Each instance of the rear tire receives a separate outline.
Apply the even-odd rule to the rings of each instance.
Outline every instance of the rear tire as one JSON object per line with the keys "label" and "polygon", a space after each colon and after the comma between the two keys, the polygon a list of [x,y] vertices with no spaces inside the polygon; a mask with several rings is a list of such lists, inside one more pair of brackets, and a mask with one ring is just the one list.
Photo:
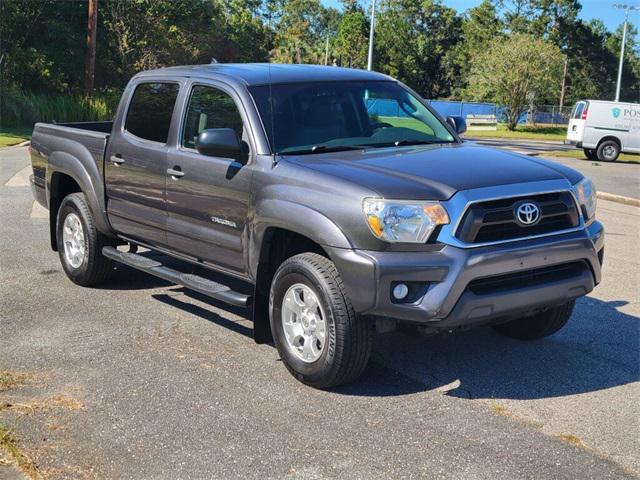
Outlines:
{"label": "rear tire", "polygon": [[597,157],[600,161],[611,162],[615,161],[618,157],[620,153],[620,145],[616,141],[612,140],[605,140],[598,146],[597,151]]}
{"label": "rear tire", "polygon": [[316,388],[324,389],[352,382],[360,376],[368,363],[374,334],[373,325],[357,314],[347,296],[340,276],[333,262],[317,253],[303,253],[285,260],[276,272],[271,285],[269,303],[270,320],[275,344],[283,362],[292,375],[301,382]]}
{"label": "rear tire", "polygon": [[495,331],[504,336],[520,340],[535,340],[550,336],[560,330],[569,321],[576,301],[571,301],[565,304],[532,316],[493,326]]}
{"label": "rear tire", "polygon": [[73,283],[83,286],[90,286],[98,284],[106,280],[114,270],[114,263],[102,255],[102,247],[116,244],[113,240],[99,232],[95,226],[95,222],[84,195],[80,193],[73,193],[63,199],[58,211],[57,222],[57,243],[60,260],[66,274]]}
{"label": "rear tire", "polygon": [[598,160],[597,152],[596,149],[592,149],[584,148],[583,151],[586,158],[592,160]]}

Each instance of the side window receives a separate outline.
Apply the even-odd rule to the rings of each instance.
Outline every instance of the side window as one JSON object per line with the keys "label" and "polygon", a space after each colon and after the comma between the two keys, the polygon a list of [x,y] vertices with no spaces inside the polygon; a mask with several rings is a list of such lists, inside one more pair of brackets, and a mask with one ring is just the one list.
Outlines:
{"label": "side window", "polygon": [[179,85],[174,83],[143,83],[136,86],[127,114],[125,124],[125,130],[142,139],[163,143],[167,142],[172,115],[179,89]]}
{"label": "side window", "polygon": [[228,94],[213,87],[201,86],[194,86],[192,91],[184,123],[182,139],[182,146],[186,148],[195,148],[195,141],[202,130],[218,128],[232,128],[241,139],[243,134],[243,125],[241,116],[234,101]]}

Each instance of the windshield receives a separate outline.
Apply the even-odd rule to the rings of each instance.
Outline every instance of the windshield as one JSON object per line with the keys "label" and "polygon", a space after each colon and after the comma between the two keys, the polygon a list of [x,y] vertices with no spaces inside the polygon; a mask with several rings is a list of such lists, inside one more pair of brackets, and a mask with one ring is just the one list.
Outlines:
{"label": "windshield", "polygon": [[257,106],[273,151],[282,154],[317,153],[329,151],[435,143],[449,143],[457,141],[442,123],[414,96],[395,82],[387,81],[368,81],[364,82],[336,82],[280,84],[251,87],[250,91]]}

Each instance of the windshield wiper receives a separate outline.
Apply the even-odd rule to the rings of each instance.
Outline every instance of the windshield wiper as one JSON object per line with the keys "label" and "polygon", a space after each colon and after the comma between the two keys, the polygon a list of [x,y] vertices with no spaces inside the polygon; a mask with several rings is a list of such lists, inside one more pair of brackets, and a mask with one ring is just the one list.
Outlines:
{"label": "windshield wiper", "polygon": [[278,153],[281,155],[299,155],[306,154],[323,153],[344,151],[351,150],[362,150],[367,147],[360,145],[314,145],[313,147],[295,150],[287,150]]}
{"label": "windshield wiper", "polygon": [[393,142],[387,142],[367,144],[360,144],[364,147],[384,148],[384,147],[420,145],[436,144],[445,143],[453,143],[452,141],[442,140],[412,140],[406,139]]}

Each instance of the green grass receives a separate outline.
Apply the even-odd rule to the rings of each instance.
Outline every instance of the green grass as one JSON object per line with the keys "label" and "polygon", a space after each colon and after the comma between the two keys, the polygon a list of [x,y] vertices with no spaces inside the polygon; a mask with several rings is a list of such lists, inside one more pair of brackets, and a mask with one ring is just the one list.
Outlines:
{"label": "green grass", "polygon": [[[524,139],[553,140],[564,140],[566,137],[566,126],[557,127],[546,125],[541,125],[533,127],[529,126],[518,126],[515,131],[508,131],[505,125],[499,124],[497,130],[468,130],[463,137],[478,137],[501,138]],[[396,127],[403,127],[421,131],[428,134],[433,134],[426,125],[419,121],[411,118],[384,116],[379,116],[377,121],[389,123]]]}
{"label": "green grass", "polygon": [[59,123],[70,122],[107,120],[111,119],[119,101],[118,94],[100,94],[90,97],[85,97],[81,95],[67,94],[35,93],[25,91],[12,87],[6,87],[0,95],[0,119],[3,132],[7,127],[18,128],[31,128],[35,122],[51,122],[55,121]]}
{"label": "green grass", "polygon": [[[538,156],[547,157],[547,156],[556,157],[571,158],[588,160],[581,149],[574,149],[576,150],[562,151],[554,151],[544,152]],[[640,163],[640,155],[636,154],[631,154],[621,153],[617,160],[618,161]]]}
{"label": "green grass", "polygon": [[31,130],[24,128],[0,128],[0,147],[4,147],[18,144],[30,139],[31,135]]}
{"label": "green grass", "polygon": [[566,137],[566,126],[557,126],[557,127],[545,125],[535,126],[527,126],[519,125],[514,132],[507,130],[505,125],[499,124],[497,130],[469,130],[463,135],[466,137],[500,138],[521,139],[550,140],[563,141]]}

